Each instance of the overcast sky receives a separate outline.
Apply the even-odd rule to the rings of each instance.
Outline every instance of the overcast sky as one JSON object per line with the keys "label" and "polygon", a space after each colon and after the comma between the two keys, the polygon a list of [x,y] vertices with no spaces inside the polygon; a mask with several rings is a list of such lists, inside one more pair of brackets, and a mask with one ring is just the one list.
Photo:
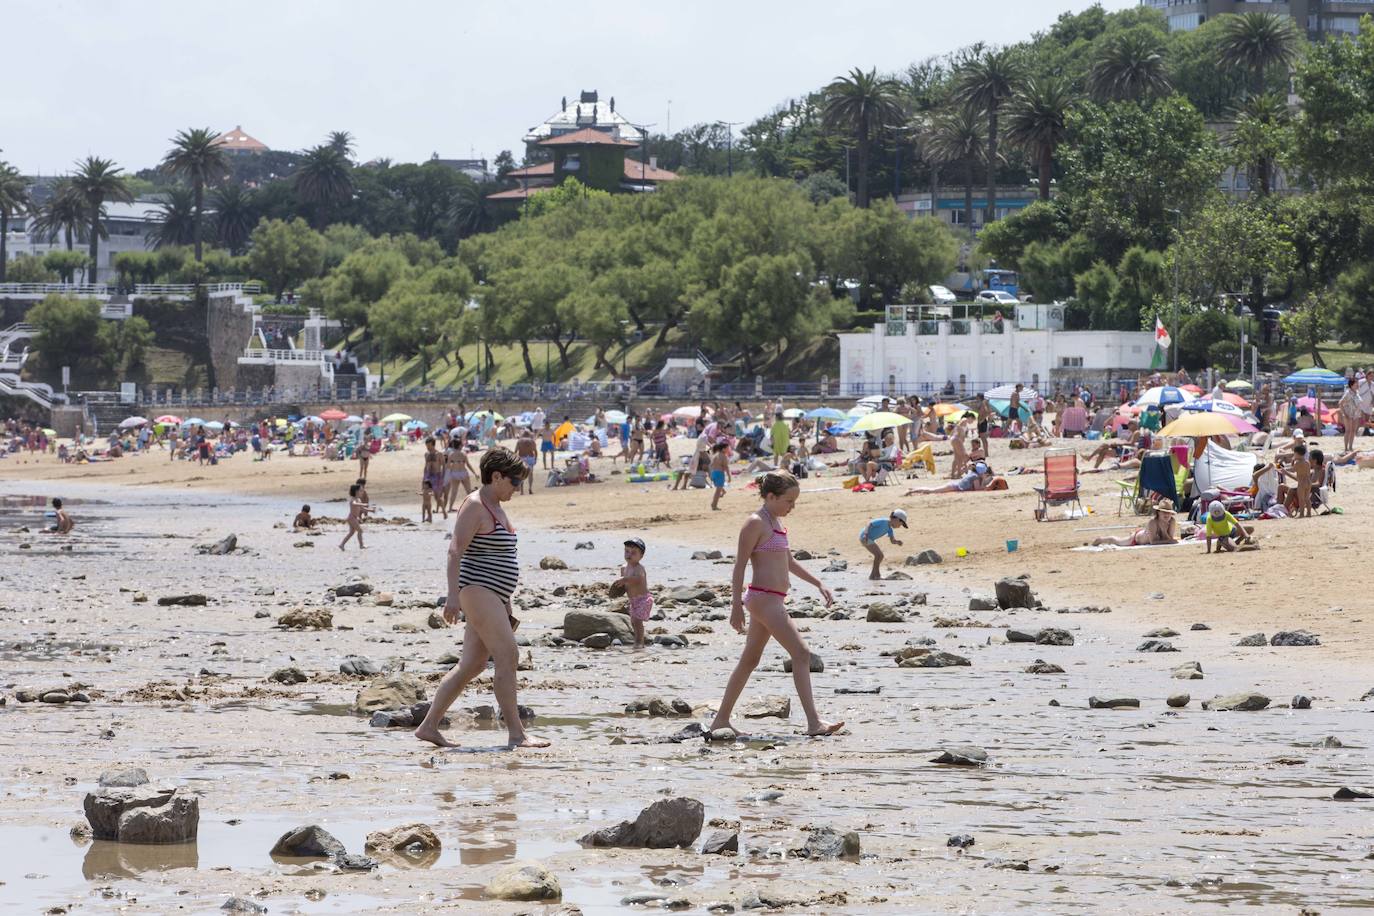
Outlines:
{"label": "overcast sky", "polygon": [[[508,147],[520,158],[522,134],[554,112],[561,97],[592,89],[617,99],[617,111],[660,132],[704,121],[747,121],[855,66],[895,71],[916,60],[979,40],[1006,44],[1049,26],[1061,11],[1086,9],[1088,0],[828,0],[697,0],[690,2],[527,1],[476,6],[462,0],[233,0],[4,0],[3,21],[7,90],[0,94],[0,156],[29,174],[62,172],[88,153],[109,157],[131,171],[156,164],[177,129],[206,126],[222,131],[238,126],[275,149],[299,149],[321,141],[331,129],[353,132],[360,158],[489,157]],[[1108,10],[1134,6],[1136,0],[1102,0]]]}

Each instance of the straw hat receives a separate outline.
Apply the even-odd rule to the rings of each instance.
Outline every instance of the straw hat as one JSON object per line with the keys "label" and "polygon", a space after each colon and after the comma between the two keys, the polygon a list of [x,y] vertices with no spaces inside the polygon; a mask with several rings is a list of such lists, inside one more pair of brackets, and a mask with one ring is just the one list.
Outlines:
{"label": "straw hat", "polygon": [[1155,512],[1162,512],[1170,514],[1176,514],[1176,510],[1172,501],[1165,499],[1161,499],[1152,507]]}

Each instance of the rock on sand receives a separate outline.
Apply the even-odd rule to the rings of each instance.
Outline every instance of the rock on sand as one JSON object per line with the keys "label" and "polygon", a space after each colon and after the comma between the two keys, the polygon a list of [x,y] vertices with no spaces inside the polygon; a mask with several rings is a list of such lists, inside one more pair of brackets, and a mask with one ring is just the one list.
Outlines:
{"label": "rock on sand", "polygon": [[368,714],[380,710],[392,710],[411,706],[426,699],[424,687],[418,678],[409,674],[397,674],[376,679],[358,691],[355,698],[354,711],[361,714]]}
{"label": "rock on sand", "polygon": [[593,634],[605,634],[626,644],[633,642],[634,636],[628,617],[621,614],[600,611],[570,610],[565,614],[563,635],[565,639],[580,642]]}
{"label": "rock on sand", "polygon": [[114,787],[102,788],[85,796],[84,809],[95,839],[141,844],[169,844],[191,842],[198,837],[199,801],[196,796],[183,792],[178,788],[158,788],[147,785],[137,785],[132,787]]}
{"label": "rock on sand", "polygon": [[678,797],[660,800],[643,809],[633,822],[624,821],[617,825],[593,831],[583,836],[579,841],[584,846],[593,847],[665,848],[690,846],[697,839],[704,823],[704,805],[694,798]]}
{"label": "rock on sand", "polygon": [[529,902],[561,899],[561,886],[557,878],[542,865],[536,862],[517,862],[500,871],[485,888],[486,895],[501,900]]}

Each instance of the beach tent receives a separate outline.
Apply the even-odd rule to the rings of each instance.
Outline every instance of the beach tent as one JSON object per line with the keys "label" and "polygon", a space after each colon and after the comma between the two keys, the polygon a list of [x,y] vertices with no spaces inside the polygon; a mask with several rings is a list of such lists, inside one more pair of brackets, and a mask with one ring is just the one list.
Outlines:
{"label": "beach tent", "polygon": [[1241,489],[1250,487],[1256,458],[1253,453],[1235,451],[1223,448],[1215,442],[1208,442],[1203,453],[1195,460],[1192,471],[1194,484],[1198,494],[1210,489]]}
{"label": "beach tent", "polygon": [[553,441],[556,447],[562,447],[565,439],[576,429],[570,421],[565,421],[554,430],[553,437]]}

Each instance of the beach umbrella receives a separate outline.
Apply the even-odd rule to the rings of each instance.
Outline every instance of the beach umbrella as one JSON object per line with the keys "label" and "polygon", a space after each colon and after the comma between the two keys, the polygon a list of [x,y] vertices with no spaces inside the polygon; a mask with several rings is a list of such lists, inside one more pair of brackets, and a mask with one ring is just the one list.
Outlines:
{"label": "beach umbrella", "polygon": [[222,423],[218,421],[210,421],[204,425],[207,430],[214,431],[219,431],[224,428]]}
{"label": "beach umbrella", "polygon": [[323,423],[327,419],[320,415],[312,415],[304,418],[297,422],[302,424],[309,423]]}
{"label": "beach umbrella", "polygon": [[[483,409],[468,414],[464,421],[469,423],[473,420],[478,419],[484,420],[489,417],[496,421],[502,421],[506,418],[498,412],[492,411],[488,409]],[[407,415],[406,419],[410,419]]]}
{"label": "beach umbrella", "polygon": [[[985,392],[985,397],[991,400],[993,399],[1009,401],[1015,389],[1015,384],[1004,385],[998,386]],[[1023,387],[1020,394],[1023,403],[1027,400],[1032,400],[1039,396],[1034,389],[1027,387]]]}
{"label": "beach umbrella", "polygon": [[1134,402],[1138,405],[1144,406],[1151,405],[1163,407],[1171,404],[1186,403],[1195,399],[1196,395],[1173,386],[1158,386],[1149,389],[1139,398]]}
{"label": "beach umbrella", "polygon": [[1227,436],[1235,434],[1241,430],[1237,423],[1250,427],[1251,432],[1255,428],[1240,418],[1226,416],[1222,413],[1209,411],[1192,411],[1167,425],[1159,431],[1162,436],[1190,437],[1209,436]]}
{"label": "beach umbrella", "polygon": [[277,418],[275,421],[274,426],[279,429],[287,427],[289,424],[287,419],[281,418]]}
{"label": "beach umbrella", "polygon": [[1200,396],[1202,394],[1202,390],[1199,386],[1192,384],[1188,384],[1186,385],[1178,386],[1182,391],[1186,391],[1192,394]]}
{"label": "beach umbrella", "polygon": [[164,415],[155,418],[154,422],[159,425],[179,425],[183,422],[183,418],[173,415]]}
{"label": "beach umbrella", "polygon": [[49,428],[43,428],[42,431],[43,434],[49,437],[56,437],[57,433],[56,433],[55,429]]}
{"label": "beach umbrella", "polygon": [[1228,390],[1237,391],[1250,391],[1254,388],[1253,384],[1246,380],[1242,379],[1237,379],[1226,383],[1224,387]]}
{"label": "beach umbrella", "polygon": [[381,418],[380,423],[400,423],[408,421],[412,419],[410,415],[403,413],[396,412],[387,415]]}
{"label": "beach umbrella", "polygon": [[623,411],[613,409],[604,412],[605,420],[607,423],[618,424],[625,423],[629,416]]}
{"label": "beach umbrella", "polygon": [[405,423],[403,427],[404,431],[412,431],[417,429],[421,430],[425,430],[429,428],[429,425],[425,421],[414,419]]}
{"label": "beach umbrella", "polygon": [[1293,373],[1283,378],[1285,384],[1298,386],[1317,385],[1332,387],[1343,387],[1347,384],[1344,376],[1330,370],[1314,367],[1310,367]]}
{"label": "beach umbrella", "polygon": [[[1009,417],[1010,411],[1010,400],[996,399],[989,398],[989,402],[995,411],[1002,417]],[[1031,410],[1023,403],[1018,406],[1018,413],[1019,417],[1022,422],[1028,420],[1031,415]]]}
{"label": "beach umbrella", "polygon": [[933,408],[934,412],[937,417],[943,417],[951,414],[967,412],[971,409],[968,406],[961,403],[951,403],[943,402],[936,404]]}
{"label": "beach umbrella", "polygon": [[364,422],[363,417],[356,415],[349,415],[344,418],[344,422],[351,424],[360,424]]}
{"label": "beach umbrella", "polygon": [[1191,411],[1224,413],[1233,416],[1244,417],[1245,413],[1241,408],[1227,401],[1221,401],[1210,399],[1201,399],[1181,405],[1182,409]]}
{"label": "beach umbrella", "polygon": [[867,414],[858,419],[850,428],[850,432],[862,432],[906,425],[913,423],[912,419],[895,413],[879,411]]}
{"label": "beach umbrella", "polygon": [[1337,412],[1323,404],[1317,399],[1309,396],[1301,397],[1296,400],[1296,406],[1300,408],[1306,408],[1314,414],[1318,416],[1323,422],[1335,422],[1337,416]]}
{"label": "beach umbrella", "polygon": [[699,406],[689,405],[685,405],[677,408],[671,413],[675,416],[695,419],[700,416],[701,410]]}
{"label": "beach umbrella", "polygon": [[336,408],[329,408],[319,414],[319,418],[328,421],[336,421],[345,419],[349,416],[345,412]]}
{"label": "beach umbrella", "polygon": [[796,419],[804,416],[804,412],[797,408],[790,408],[783,411],[782,414],[784,419]]}
{"label": "beach umbrella", "polygon": [[804,414],[804,418],[809,419],[834,420],[843,420],[848,415],[843,412],[834,408],[823,407],[811,410]]}
{"label": "beach umbrella", "polygon": [[193,417],[184,421],[184,425],[191,426],[202,425],[206,422],[204,419],[197,417]]}
{"label": "beach umbrella", "polygon": [[1230,392],[1223,392],[1222,399],[1225,402],[1241,408],[1247,408],[1251,407],[1251,402],[1237,394]]}
{"label": "beach umbrella", "polygon": [[119,429],[128,429],[144,425],[149,421],[145,418],[140,416],[129,416],[119,423]]}

